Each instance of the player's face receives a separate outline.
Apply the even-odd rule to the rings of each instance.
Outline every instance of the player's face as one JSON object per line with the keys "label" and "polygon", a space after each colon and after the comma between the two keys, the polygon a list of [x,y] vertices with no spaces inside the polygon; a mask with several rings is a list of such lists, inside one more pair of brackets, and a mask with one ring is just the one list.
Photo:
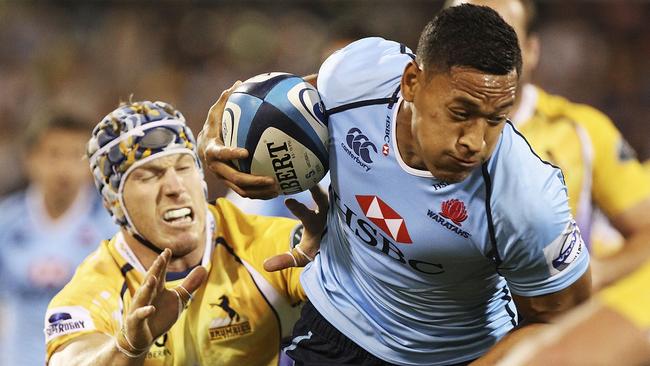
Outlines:
{"label": "player's face", "polygon": [[200,246],[204,237],[206,214],[206,205],[201,176],[192,156],[188,154],[174,154],[155,159],[137,168],[128,176],[124,186],[123,196],[125,208],[129,215],[133,224],[141,235],[162,249],[170,248],[175,256],[179,257],[187,255]]}
{"label": "player's face", "polygon": [[413,63],[413,67],[417,68],[414,83],[408,92],[404,93],[406,100],[411,102],[412,107],[411,124],[411,133],[415,153],[426,168],[437,178],[449,182],[460,182],[490,157],[502,130],[507,116],[514,102],[517,83],[517,74],[515,70],[506,75],[492,75],[467,67],[452,67],[450,71],[445,73],[433,73],[428,81],[426,74]]}
{"label": "player's face", "polygon": [[66,204],[72,201],[83,186],[89,182],[90,175],[87,166],[82,160],[85,150],[85,144],[87,140],[87,132],[57,128],[53,128],[44,133],[27,154],[27,171],[30,181],[37,185],[50,202],[60,202]]}

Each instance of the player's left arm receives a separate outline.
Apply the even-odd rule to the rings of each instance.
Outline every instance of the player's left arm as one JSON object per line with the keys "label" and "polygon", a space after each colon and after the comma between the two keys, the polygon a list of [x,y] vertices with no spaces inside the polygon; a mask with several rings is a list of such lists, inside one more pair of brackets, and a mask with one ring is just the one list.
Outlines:
{"label": "player's left arm", "polygon": [[516,328],[503,338],[486,354],[471,364],[475,366],[488,365],[493,365],[499,360],[506,355],[508,351],[521,341],[543,331],[551,322],[559,316],[564,314],[589,298],[591,291],[591,281],[589,269],[579,279],[569,286],[557,292],[545,295],[528,297],[513,294],[513,298],[522,321]]}
{"label": "player's left arm", "polygon": [[650,197],[610,219],[613,226],[625,237],[625,241],[621,250],[614,254],[608,257],[600,259],[594,259],[592,262],[594,277],[594,289],[600,289],[612,283],[630,273],[645,261],[650,258]]}
{"label": "player's left arm", "polygon": [[576,110],[588,132],[594,148],[593,177],[593,185],[592,189],[594,201],[604,212],[612,224],[625,238],[623,249],[613,256],[592,261],[593,284],[595,289],[601,288],[630,273],[650,257],[650,174],[645,170],[637,159],[636,154],[610,120],[598,111],[586,106]]}

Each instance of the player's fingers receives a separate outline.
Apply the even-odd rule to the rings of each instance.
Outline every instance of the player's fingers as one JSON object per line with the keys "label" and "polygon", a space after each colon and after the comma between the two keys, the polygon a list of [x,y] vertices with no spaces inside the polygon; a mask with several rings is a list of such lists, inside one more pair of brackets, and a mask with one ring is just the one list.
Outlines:
{"label": "player's fingers", "polygon": [[160,256],[163,262],[159,267],[156,274],[156,278],[158,279],[157,283],[156,292],[153,296],[157,296],[157,294],[162,293],[165,287],[167,267],[171,259],[172,253],[169,248],[165,248]]}
{"label": "player's fingers", "polygon": [[241,81],[236,81],[231,87],[223,91],[218,99],[211,107],[209,111],[207,120],[206,121],[206,125],[209,125],[211,129],[217,130],[220,137],[220,127],[223,110],[227,101],[227,100],[232,93],[241,83]]}
{"label": "player's fingers", "polygon": [[298,262],[294,256],[290,252],[279,254],[269,258],[264,261],[263,266],[266,271],[271,272],[280,270],[292,267],[298,267]]}
{"label": "player's fingers", "polygon": [[131,311],[135,311],[137,309],[151,304],[153,297],[154,290],[157,285],[157,277],[148,274],[143,283],[135,292],[130,306]]}
{"label": "player's fingers", "polygon": [[[149,305],[135,309],[133,313],[131,314],[134,322],[139,323],[143,322],[144,320],[154,314],[156,309],[153,305]],[[133,325],[138,328],[140,327],[135,324]]]}
{"label": "player's fingers", "polygon": [[205,281],[207,278],[207,270],[202,266],[198,266],[191,271],[189,275],[185,278],[181,285],[185,290],[191,294],[195,292]]}
{"label": "player's fingers", "polygon": [[224,163],[228,163],[233,160],[246,159],[249,155],[248,151],[244,148],[228,147],[224,146],[222,141],[215,139],[211,139],[207,143],[203,153],[204,159],[208,164],[221,162]]}
{"label": "player's fingers", "polygon": [[304,226],[305,221],[309,221],[314,213],[315,212],[302,203],[294,199],[290,198],[285,200],[285,205],[298,219],[302,221]]}
{"label": "player's fingers", "polygon": [[327,212],[329,205],[329,201],[327,191],[319,185],[317,185],[311,188],[310,187],[310,192],[314,200],[317,205],[319,213],[323,214]]}

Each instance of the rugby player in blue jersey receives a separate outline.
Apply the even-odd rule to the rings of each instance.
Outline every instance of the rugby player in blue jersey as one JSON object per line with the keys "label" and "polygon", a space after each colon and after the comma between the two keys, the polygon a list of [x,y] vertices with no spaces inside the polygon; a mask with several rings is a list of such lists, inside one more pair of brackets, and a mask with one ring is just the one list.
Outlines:
{"label": "rugby player in blue jersey", "polygon": [[[492,9],[466,4],[444,10],[423,29],[415,56],[405,45],[380,38],[368,38],[356,41],[329,57],[320,68],[316,84],[329,115],[331,187],[328,228],[321,241],[320,253],[306,267],[300,279],[310,301],[295,327],[293,342],[284,351],[300,365],[464,365],[473,362],[491,364],[509,344],[586,299],[590,293],[589,256],[569,209],[562,171],[540,159],[506,119],[513,105],[522,60],[516,34]],[[201,153],[211,170],[225,179],[234,191],[250,197],[267,198],[278,194],[272,179],[241,174],[225,162],[246,156],[246,150],[224,148],[219,139],[221,108],[226,92],[212,110],[200,138]]]}

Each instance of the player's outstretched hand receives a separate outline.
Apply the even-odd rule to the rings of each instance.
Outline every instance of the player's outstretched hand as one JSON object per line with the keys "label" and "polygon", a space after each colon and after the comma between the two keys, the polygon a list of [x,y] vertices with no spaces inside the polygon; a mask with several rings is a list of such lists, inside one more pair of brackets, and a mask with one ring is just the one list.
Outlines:
{"label": "player's outstretched hand", "polygon": [[166,269],[172,255],[171,250],[165,249],[156,259],[148,271],[141,287],[137,289],[126,315],[126,319],[118,339],[123,347],[134,353],[138,353],[148,349],[157,338],[169,330],[176,321],[191,298],[191,294],[197,290],[207,277],[207,270],[201,266],[196,267],[185,279],[182,284],[172,289],[166,289],[165,284]]}
{"label": "player's outstretched hand", "polygon": [[317,185],[310,189],[313,198],[317,205],[317,209],[312,210],[302,203],[294,199],[288,199],[284,202],[291,212],[302,221],[304,229],[302,238],[299,244],[290,251],[272,257],[266,260],[263,267],[267,271],[275,271],[291,267],[303,267],[314,259],[320,248],[320,240],[326,224],[329,203],[327,193],[319,186]]}
{"label": "player's outstretched hand", "polygon": [[217,101],[210,109],[203,128],[198,136],[198,145],[199,155],[207,168],[224,181],[227,186],[243,197],[266,199],[277,197],[280,191],[278,184],[273,178],[248,174],[240,172],[232,165],[231,160],[248,158],[249,153],[246,149],[229,147],[224,146],[221,129],[223,112],[228,98],[242,82],[238,81],[234,85],[223,92]]}

